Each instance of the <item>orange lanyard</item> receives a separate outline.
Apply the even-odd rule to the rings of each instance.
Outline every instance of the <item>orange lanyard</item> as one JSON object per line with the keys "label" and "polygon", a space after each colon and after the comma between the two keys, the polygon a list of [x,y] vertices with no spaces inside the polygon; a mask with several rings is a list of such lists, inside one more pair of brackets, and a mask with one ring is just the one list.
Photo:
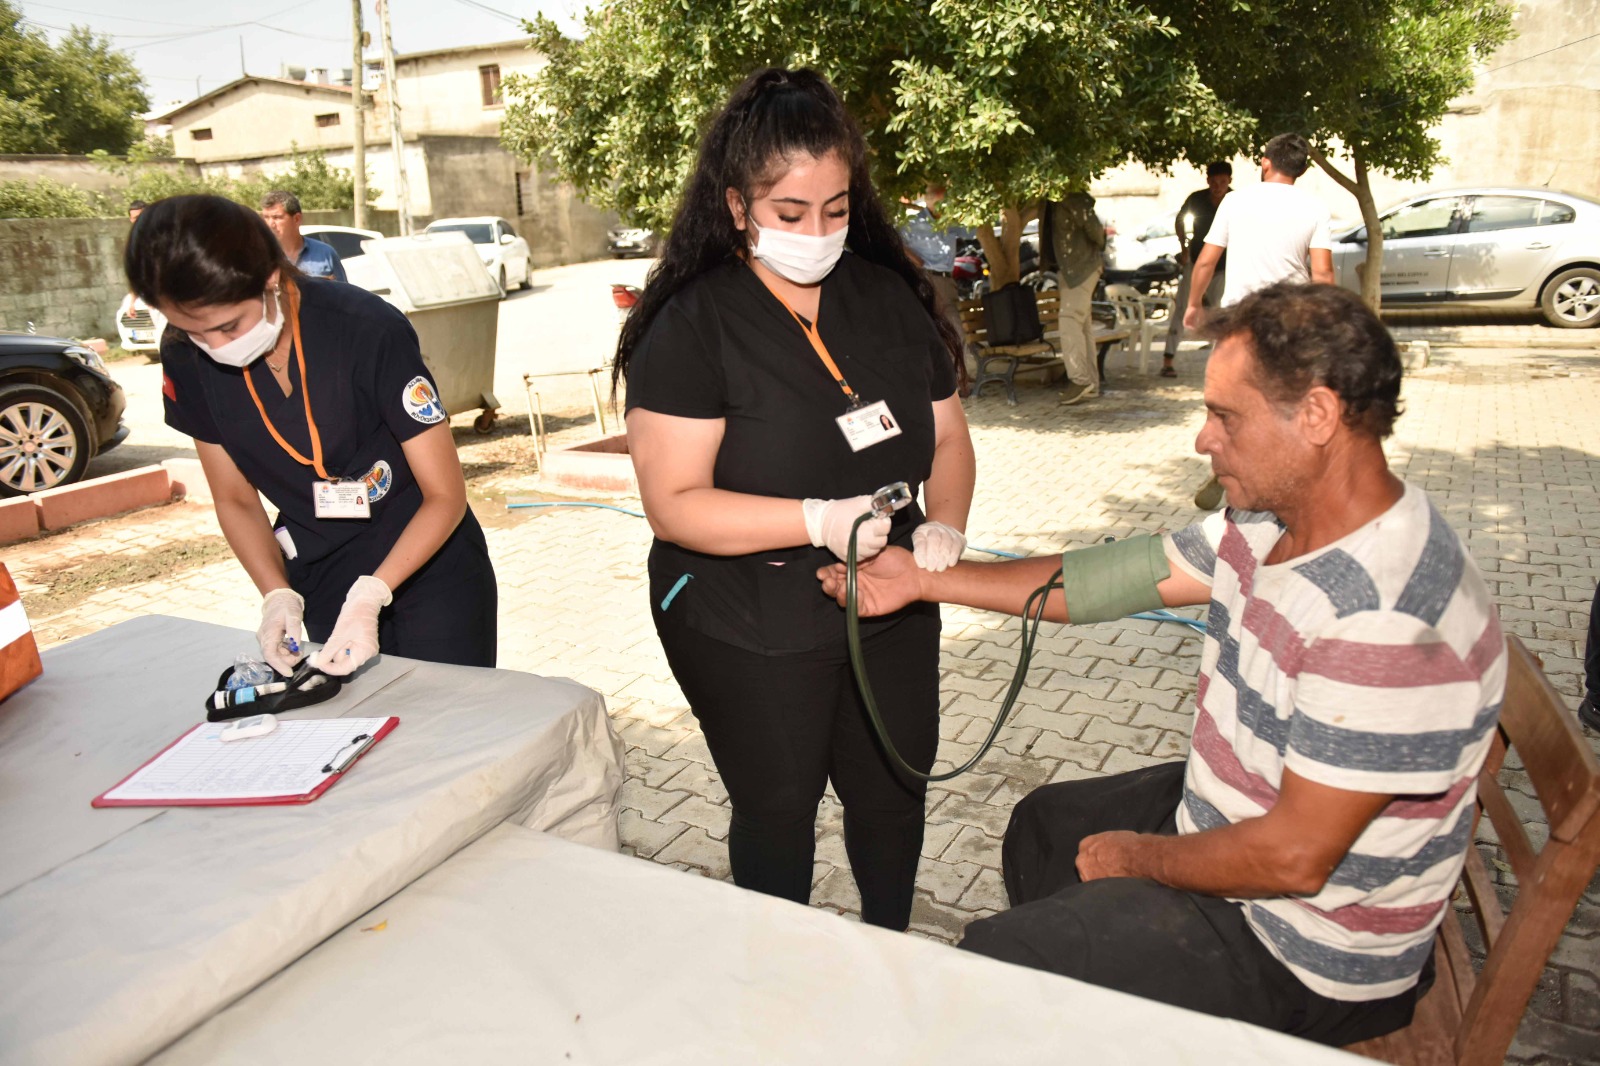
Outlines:
{"label": "orange lanyard", "polygon": [[312,458],[308,459],[286,441],[269,418],[254,384],[250,367],[244,369],[245,382],[262,420],[272,437],[285,452],[303,466],[312,466],[321,479],[330,480],[323,464],[323,455],[319,432],[314,420],[307,381],[306,354],[302,339],[298,314],[299,298],[297,286],[286,280],[284,284],[288,294],[287,301],[294,348],[298,356],[300,372],[300,384],[312,449]]}
{"label": "orange lanyard", "polygon": [[837,365],[821,339],[817,324],[807,325],[804,320],[784,299],[779,293],[769,287],[769,292],[788,310],[802,330],[826,368],[849,400],[851,410],[863,406],[863,402],[844,378]]}

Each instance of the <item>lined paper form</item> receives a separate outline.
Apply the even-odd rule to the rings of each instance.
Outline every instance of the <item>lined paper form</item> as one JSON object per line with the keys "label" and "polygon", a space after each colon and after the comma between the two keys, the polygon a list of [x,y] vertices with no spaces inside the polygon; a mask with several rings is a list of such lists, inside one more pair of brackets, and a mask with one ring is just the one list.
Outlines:
{"label": "lined paper form", "polygon": [[335,775],[323,769],[358,737],[376,735],[395,719],[381,717],[308,720],[280,720],[275,730],[265,736],[223,743],[219,738],[225,723],[202,723],[97,801],[148,804],[243,800],[285,799],[308,796]]}

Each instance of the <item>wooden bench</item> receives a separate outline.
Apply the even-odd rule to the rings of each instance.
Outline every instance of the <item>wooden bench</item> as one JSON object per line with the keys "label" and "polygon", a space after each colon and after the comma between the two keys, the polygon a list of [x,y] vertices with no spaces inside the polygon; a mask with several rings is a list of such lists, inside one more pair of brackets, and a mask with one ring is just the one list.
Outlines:
{"label": "wooden bench", "polygon": [[[1600,861],[1600,763],[1582,737],[1573,715],[1547,680],[1536,659],[1517,637],[1510,637],[1507,688],[1493,745],[1479,776],[1474,823],[1487,812],[1517,882],[1517,898],[1506,915],[1475,844],[1469,847],[1462,880],[1488,953],[1481,971],[1475,971],[1459,918],[1447,913],[1435,941],[1435,984],[1417,1005],[1412,1025],[1393,1034],[1347,1047],[1348,1051],[1403,1066],[1500,1066],[1546,963]],[[1548,842],[1536,853],[1516,812],[1497,779],[1509,747],[1516,749],[1550,827]]]}
{"label": "wooden bench", "polygon": [[[972,396],[977,397],[985,385],[993,381],[1004,384],[1008,405],[1017,405],[1015,376],[1020,368],[1045,368],[1055,365],[1064,365],[1058,346],[1051,338],[1059,339],[1059,295],[1057,290],[1048,289],[1035,293],[1044,335],[1039,341],[1018,345],[989,345],[981,300],[961,300],[959,308],[965,342],[974,352],[978,371],[972,385]],[[1127,329],[1096,322],[1095,340],[1102,377],[1105,355],[1110,345],[1129,336]]]}

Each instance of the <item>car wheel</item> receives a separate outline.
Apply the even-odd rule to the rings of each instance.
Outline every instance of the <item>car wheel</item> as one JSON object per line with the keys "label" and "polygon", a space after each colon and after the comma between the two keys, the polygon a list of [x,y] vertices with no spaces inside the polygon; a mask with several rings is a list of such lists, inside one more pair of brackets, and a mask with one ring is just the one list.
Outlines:
{"label": "car wheel", "polygon": [[37,386],[17,386],[0,390],[0,496],[14,496],[71,483],[82,477],[91,457],[90,438],[85,420],[73,403],[55,390]]}
{"label": "car wheel", "polygon": [[532,289],[531,266],[531,258],[524,265],[524,272],[522,280],[518,288],[522,291],[526,291]]}
{"label": "car wheel", "polygon": [[504,298],[507,294],[507,273],[503,264],[499,269],[497,277],[498,284],[501,292],[501,297]]}
{"label": "car wheel", "polygon": [[1588,328],[1600,324],[1600,270],[1588,267],[1580,267],[1560,272],[1547,283],[1541,296],[1541,309],[1548,324],[1560,328]]}

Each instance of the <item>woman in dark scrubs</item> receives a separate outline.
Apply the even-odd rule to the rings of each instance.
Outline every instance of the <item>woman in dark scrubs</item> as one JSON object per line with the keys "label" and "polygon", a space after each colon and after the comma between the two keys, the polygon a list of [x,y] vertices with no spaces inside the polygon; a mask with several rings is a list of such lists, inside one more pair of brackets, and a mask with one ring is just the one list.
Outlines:
{"label": "woman in dark scrubs", "polygon": [[[301,630],[323,646],[312,663],[330,674],[348,674],[379,652],[439,662],[495,665],[497,586],[481,528],[466,506],[465,483],[446,416],[410,325],[399,311],[360,287],[298,275],[264,221],[253,211],[218,196],[180,196],[148,206],[131,233],[124,264],[134,293],[169,319],[162,352],[166,422],[194,438],[224,536],[263,596],[259,643],[271,666],[289,674],[301,657]],[[270,522],[257,493],[271,501],[279,515]]]}
{"label": "woman in dark scrubs", "polygon": [[[705,138],[664,252],[619,339],[617,373],[626,377],[629,445],[655,539],[649,562],[651,606],[668,661],[700,724],[731,800],[730,861],[736,884],[805,903],[812,887],[816,808],[830,780],[844,807],[845,841],[867,923],[904,930],[909,920],[924,824],[925,785],[895,772],[871,733],[846,653],[844,613],[820,591],[815,572],[845,555],[851,523],[869,509],[870,493],[894,481],[907,481],[926,501],[861,527],[860,556],[867,559],[889,542],[913,547],[920,566],[941,570],[959,559],[974,480],[974,458],[955,382],[961,338],[936,308],[932,288],[906,253],[870,182],[863,139],[828,82],[811,71],[765,70],[737,89]],[[914,767],[930,768],[937,746],[940,623],[936,606],[922,604],[863,624],[866,661],[894,743]]]}

